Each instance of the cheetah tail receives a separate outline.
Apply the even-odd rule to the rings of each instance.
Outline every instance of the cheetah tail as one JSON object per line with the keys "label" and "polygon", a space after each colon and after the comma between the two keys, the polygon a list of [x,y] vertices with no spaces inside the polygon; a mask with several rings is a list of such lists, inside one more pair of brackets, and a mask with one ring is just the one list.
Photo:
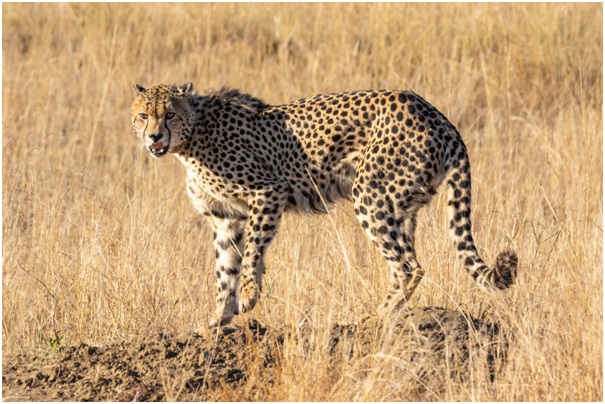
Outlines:
{"label": "cheetah tail", "polygon": [[464,264],[465,268],[483,290],[504,290],[512,285],[517,275],[518,259],[515,251],[507,250],[500,252],[496,259],[495,265],[491,268],[487,266],[479,255],[475,245],[471,229],[471,184],[470,165],[465,149],[450,163],[447,178],[447,194],[450,232],[457,248],[459,258]]}

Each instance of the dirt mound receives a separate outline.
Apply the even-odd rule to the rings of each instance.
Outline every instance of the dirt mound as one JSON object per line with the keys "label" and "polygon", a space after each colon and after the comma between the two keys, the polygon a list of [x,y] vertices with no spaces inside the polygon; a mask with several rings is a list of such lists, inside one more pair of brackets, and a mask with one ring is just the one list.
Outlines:
{"label": "dirt mound", "polygon": [[473,354],[495,371],[496,358],[502,357],[508,344],[501,339],[498,325],[484,323],[460,312],[434,308],[404,310],[397,319],[386,322],[370,318],[351,325],[337,325],[333,327],[331,341],[327,347],[313,347],[306,339],[304,331],[293,338],[285,338],[285,331],[268,329],[253,321],[245,326],[226,327],[219,332],[206,335],[180,337],[161,334],[141,340],[97,347],[84,344],[41,355],[23,354],[3,358],[2,390],[5,401],[140,401],[178,400],[199,401],[265,400],[280,371],[280,356],[284,343],[304,344],[307,349],[326,349],[333,359],[334,373],[342,372],[344,364],[381,352],[395,355],[416,371],[420,380],[424,377],[437,374],[443,377],[463,377]]}
{"label": "dirt mound", "polygon": [[[329,349],[335,365],[342,362],[353,363],[359,373],[360,368],[371,369],[376,373],[376,368],[381,368],[378,373],[387,374],[395,378],[401,383],[408,382],[409,399],[413,401],[435,400],[435,394],[443,393],[447,378],[461,384],[468,379],[473,369],[476,373],[486,375],[492,383],[502,367],[509,345],[509,338],[502,333],[497,323],[486,323],[458,311],[429,307],[408,309],[401,311],[398,317],[384,321],[378,318],[369,318],[359,324],[333,327],[333,338]],[[423,395],[428,391],[428,396]]]}

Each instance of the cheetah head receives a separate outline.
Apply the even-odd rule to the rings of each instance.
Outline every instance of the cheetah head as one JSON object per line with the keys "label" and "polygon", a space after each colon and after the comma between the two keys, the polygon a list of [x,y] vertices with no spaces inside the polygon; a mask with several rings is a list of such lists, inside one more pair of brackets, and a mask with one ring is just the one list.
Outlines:
{"label": "cheetah head", "polygon": [[135,133],[149,151],[151,155],[157,158],[164,156],[168,152],[178,152],[180,148],[190,140],[194,121],[194,111],[189,101],[192,91],[192,83],[187,83],[182,86],[171,86],[162,84],[146,89],[139,85],[135,85],[135,99],[131,108],[132,126]]}

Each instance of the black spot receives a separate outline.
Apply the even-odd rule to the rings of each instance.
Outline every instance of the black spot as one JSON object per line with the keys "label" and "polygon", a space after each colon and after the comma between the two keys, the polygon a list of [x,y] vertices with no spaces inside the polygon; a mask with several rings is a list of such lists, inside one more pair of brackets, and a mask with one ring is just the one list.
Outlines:
{"label": "black spot", "polygon": [[263,231],[267,232],[271,231],[275,229],[275,226],[267,224],[263,224],[262,229]]}

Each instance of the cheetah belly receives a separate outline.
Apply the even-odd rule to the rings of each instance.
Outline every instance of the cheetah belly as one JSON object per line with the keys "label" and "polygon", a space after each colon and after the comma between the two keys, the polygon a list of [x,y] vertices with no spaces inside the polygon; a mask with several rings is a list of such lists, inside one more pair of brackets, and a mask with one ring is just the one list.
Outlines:
{"label": "cheetah belly", "polygon": [[294,210],[300,213],[327,213],[327,209],[331,208],[336,200],[341,199],[352,200],[352,189],[357,167],[357,153],[351,153],[351,155],[337,163],[334,167],[322,170],[320,175],[315,175],[311,174],[311,170],[306,169],[302,176],[306,180],[290,181],[291,193],[288,198],[289,202],[289,209]]}

